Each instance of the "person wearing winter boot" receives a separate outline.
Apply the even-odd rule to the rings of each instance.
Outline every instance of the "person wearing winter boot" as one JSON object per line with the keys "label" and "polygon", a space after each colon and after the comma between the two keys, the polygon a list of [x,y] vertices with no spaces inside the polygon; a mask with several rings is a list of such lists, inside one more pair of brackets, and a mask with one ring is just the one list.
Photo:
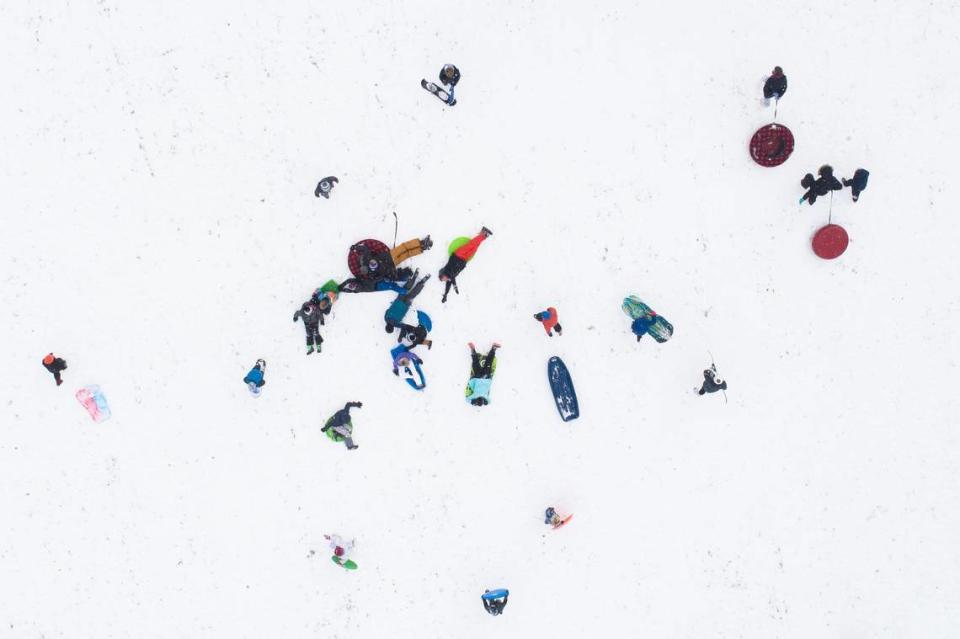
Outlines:
{"label": "person wearing winter boot", "polygon": [[811,206],[816,201],[817,197],[826,195],[831,191],[841,191],[843,187],[833,174],[833,170],[831,166],[825,164],[818,169],[818,178],[814,181],[813,174],[807,173],[801,181],[801,186],[808,190],[800,200],[800,204],[806,199]]}
{"label": "person wearing winter boot", "polygon": [[869,175],[869,173],[866,169],[858,168],[855,172],[851,180],[843,179],[842,183],[844,187],[850,186],[852,190],[852,200],[857,203],[860,193],[866,188]]}
{"label": "person wearing winter boot", "polygon": [[428,333],[428,329],[422,325],[412,326],[408,324],[400,324],[397,342],[406,345],[410,350],[422,344],[427,346],[428,350],[432,348],[432,340],[427,339]]}
{"label": "person wearing winter boot", "polygon": [[58,387],[63,383],[61,376],[61,372],[67,368],[67,364],[65,360],[56,356],[52,353],[48,353],[42,360],[43,365],[53,376]]}
{"label": "person wearing winter boot", "polygon": [[329,535],[325,534],[324,537],[328,542],[328,546],[334,557],[339,559],[338,563],[345,563],[349,558],[355,546],[355,538],[347,541],[337,534]]}
{"label": "person wearing winter boot", "polygon": [[459,81],[461,76],[459,70],[455,65],[449,64],[445,64],[442,68],[439,74],[439,78],[442,84],[446,87],[448,95],[447,105],[453,106],[456,102],[454,94],[456,85]]}
{"label": "person wearing winter boot", "polygon": [[429,274],[416,282],[418,271],[414,271],[406,284],[404,293],[398,295],[388,308],[384,316],[386,327],[386,332],[391,333],[397,328],[401,326],[414,298],[421,292],[426,282],[430,278]]}
{"label": "person wearing winter boot", "polygon": [[727,389],[727,382],[719,376],[716,367],[712,363],[711,367],[703,371],[704,381],[698,392],[701,396],[708,393],[713,393],[718,391]]}
{"label": "person wearing winter boot", "polygon": [[493,234],[492,232],[484,226],[478,234],[451,254],[445,266],[440,270],[439,275],[440,281],[445,283],[445,290],[441,301],[445,303],[451,287],[459,294],[456,281],[457,276],[461,273],[470,259],[474,256],[482,242]]}
{"label": "person wearing winter boot", "polygon": [[547,311],[542,311],[534,314],[534,319],[541,322],[548,336],[552,337],[554,329],[558,335],[562,335],[562,328],[558,322],[558,313],[554,307],[548,307]]}
{"label": "person wearing winter boot", "polygon": [[471,369],[470,378],[465,389],[465,400],[475,406],[483,406],[489,404],[492,384],[492,379],[496,366],[496,350],[501,347],[499,343],[494,342],[488,353],[484,356],[479,355],[471,341],[468,345],[471,353]]}
{"label": "person wearing winter boot", "polygon": [[486,590],[481,597],[486,611],[490,614],[496,616],[502,614],[504,609],[507,604],[509,592],[507,589],[499,589],[494,591]]}
{"label": "person wearing winter boot", "polygon": [[253,367],[243,379],[243,382],[248,385],[249,389],[255,395],[259,395],[261,389],[265,384],[264,374],[265,372],[265,360],[262,359],[258,359]]}
{"label": "person wearing winter boot", "polygon": [[763,93],[766,105],[769,105],[771,99],[778,100],[784,95],[787,89],[787,78],[784,74],[781,66],[775,66],[771,75],[766,80],[763,89]]}
{"label": "person wearing winter boot", "polygon": [[352,441],[352,433],[353,427],[350,415],[351,408],[362,408],[362,402],[348,402],[345,406],[328,419],[324,426],[321,428],[321,432],[327,433],[329,437],[335,441],[343,441],[349,450],[353,450],[359,447]]}
{"label": "person wearing winter boot", "polygon": [[410,258],[421,254],[426,251],[431,249],[433,245],[430,235],[420,239],[414,239],[404,242],[390,250],[390,256],[394,265],[397,266],[404,261]]}
{"label": "person wearing winter boot", "polygon": [[323,315],[330,313],[332,305],[329,298],[325,295],[316,303],[312,299],[304,303],[299,310],[294,313],[293,320],[295,323],[298,319],[302,319],[306,333],[306,337],[307,355],[312,354],[316,347],[316,352],[320,353],[323,340],[319,333],[319,326],[325,323]]}

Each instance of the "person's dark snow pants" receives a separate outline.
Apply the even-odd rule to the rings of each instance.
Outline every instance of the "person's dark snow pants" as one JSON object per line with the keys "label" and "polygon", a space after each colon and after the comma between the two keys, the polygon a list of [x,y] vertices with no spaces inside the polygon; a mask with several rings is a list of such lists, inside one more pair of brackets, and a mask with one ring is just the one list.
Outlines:
{"label": "person's dark snow pants", "polygon": [[306,346],[316,346],[318,349],[323,340],[319,333],[319,325],[311,325],[305,324],[306,336]]}
{"label": "person's dark snow pants", "polygon": [[492,347],[482,362],[479,353],[473,352],[472,355],[471,378],[476,378],[483,379],[492,377],[492,370],[495,354],[495,348]]}

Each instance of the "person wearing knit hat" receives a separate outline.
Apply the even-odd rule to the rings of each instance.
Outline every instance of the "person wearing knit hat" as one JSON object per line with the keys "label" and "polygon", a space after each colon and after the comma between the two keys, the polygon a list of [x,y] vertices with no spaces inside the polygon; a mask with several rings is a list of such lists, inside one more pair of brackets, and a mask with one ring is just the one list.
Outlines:
{"label": "person wearing knit hat", "polygon": [[61,385],[63,381],[61,377],[61,372],[67,368],[67,362],[61,358],[57,357],[52,353],[48,353],[43,359],[42,362],[43,366],[54,376],[57,386]]}

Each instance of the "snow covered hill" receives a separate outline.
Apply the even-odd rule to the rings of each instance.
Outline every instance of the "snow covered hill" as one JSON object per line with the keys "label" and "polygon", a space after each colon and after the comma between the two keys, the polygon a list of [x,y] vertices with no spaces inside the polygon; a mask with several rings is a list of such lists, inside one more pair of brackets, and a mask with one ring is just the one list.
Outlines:
{"label": "snow covered hill", "polygon": [[[477,638],[482,637],[947,638],[960,626],[957,395],[960,305],[956,161],[960,91],[949,65],[959,53],[960,12],[954,2],[600,2],[148,3],[10,2],[0,10],[6,96],[0,103],[1,294],[7,393],[0,414],[0,637]],[[434,277],[416,303],[434,317],[433,348],[422,352],[429,387],[419,394],[392,376],[382,317],[393,294],[343,295],[324,328],[323,354],[304,357],[303,327],[289,318],[317,285],[347,277],[346,249],[361,238],[393,239],[393,210],[399,215],[399,241],[431,234],[438,246],[411,262]],[[846,255],[829,263],[812,255],[809,238],[828,219],[829,199],[798,208],[800,177],[829,161],[843,178],[864,165],[872,181],[856,205],[846,190],[834,196],[832,216],[853,238]],[[778,63],[791,81],[777,117],[796,134],[797,150],[781,168],[760,168],[747,155],[748,138],[773,115],[759,99],[763,78]],[[443,306],[438,276],[448,241],[483,226],[494,230]],[[489,407],[464,402],[469,343],[503,343]],[[619,303],[636,293],[676,326],[671,342],[635,341]],[[546,384],[546,361],[557,354],[568,364],[579,396],[582,418],[561,423]],[[319,432],[325,420],[350,399],[365,403],[352,413],[358,450],[349,452]],[[417,86],[450,61],[462,70],[455,108],[447,108]],[[329,561],[323,533],[356,537],[357,572],[343,572]],[[72,395],[91,382],[105,391],[114,417],[95,425]],[[728,397],[695,395],[711,351],[730,386]],[[252,399],[240,379],[259,356],[269,362],[263,395]],[[512,594],[502,617],[487,616],[478,595],[500,586]],[[548,338],[531,314],[552,305],[559,310],[564,336]],[[541,514],[549,504],[577,514],[569,526],[549,533]],[[51,349],[70,363],[59,389],[39,361]],[[341,179],[328,201],[313,197],[316,181],[329,174]]]}

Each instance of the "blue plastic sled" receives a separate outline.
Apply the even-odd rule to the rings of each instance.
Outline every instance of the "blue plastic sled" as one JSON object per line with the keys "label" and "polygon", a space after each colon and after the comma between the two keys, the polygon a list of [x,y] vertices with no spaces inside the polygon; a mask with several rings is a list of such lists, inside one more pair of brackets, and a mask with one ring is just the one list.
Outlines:
{"label": "blue plastic sled", "polygon": [[509,592],[507,589],[498,589],[491,591],[487,592],[481,595],[482,599],[490,600],[497,599],[508,596]]}
{"label": "blue plastic sled", "polygon": [[[414,361],[412,362],[415,373],[420,379],[419,385],[412,377],[405,377],[406,383],[415,390],[422,391],[426,385],[425,377],[421,368],[418,362]],[[410,374],[413,374],[412,370]]]}
{"label": "blue plastic sled", "polygon": [[419,325],[423,326],[428,332],[432,331],[432,322],[430,317],[425,312],[418,310],[416,313],[418,320]]}
{"label": "blue plastic sled", "polygon": [[558,410],[563,421],[570,421],[579,417],[579,408],[576,393],[568,370],[563,361],[558,357],[554,356],[548,361],[548,378]]}

